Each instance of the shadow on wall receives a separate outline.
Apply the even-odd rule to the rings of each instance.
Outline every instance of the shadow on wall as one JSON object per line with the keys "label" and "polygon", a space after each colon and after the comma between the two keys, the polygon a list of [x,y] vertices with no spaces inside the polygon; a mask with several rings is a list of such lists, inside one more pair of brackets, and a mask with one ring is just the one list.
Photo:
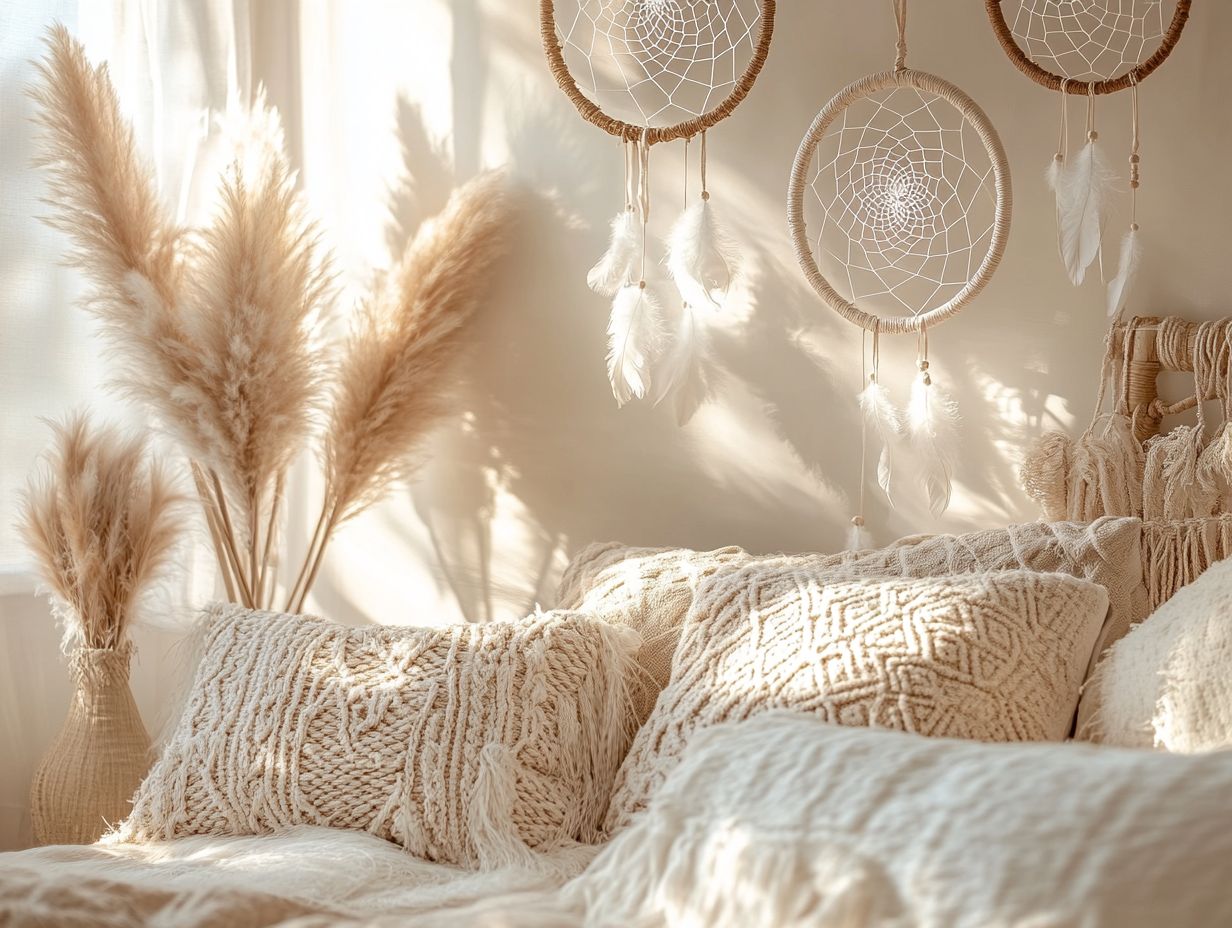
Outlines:
{"label": "shadow on wall", "polygon": [[[428,555],[439,590],[470,620],[522,614],[537,602],[550,606],[554,584],[569,555],[593,539],[708,548],[735,543],[755,552],[839,549],[857,506],[860,480],[861,331],[834,314],[813,294],[795,263],[784,215],[784,188],[798,141],[816,112],[840,86],[884,65],[885,42],[868,38],[870,30],[892,36],[890,6],[782,4],[775,44],[752,101],[711,134],[711,188],[742,246],[745,273],[714,329],[716,395],[681,429],[669,411],[638,400],[618,410],[605,377],[607,302],[587,289],[584,276],[606,246],[607,221],[620,203],[621,152],[618,142],[580,118],[546,75],[530,2],[496,5],[480,16],[467,0],[455,4],[452,76],[483,65],[488,83],[469,79],[453,87],[454,151],[432,141],[411,102],[401,100],[398,120],[408,181],[392,192],[396,246],[434,209],[449,177],[465,178],[500,149],[527,191],[514,253],[493,275],[491,300],[475,322],[473,347],[464,364],[463,416],[435,436],[431,459],[408,496],[421,525],[400,524],[401,541]],[[1054,218],[1040,170],[1052,153],[1055,100],[1012,71],[977,9],[949,0],[915,32],[913,60],[977,91],[981,104],[1002,133],[1016,179],[1015,225],[1001,269],[973,307],[930,333],[932,371],[958,402],[964,421],[953,503],[943,519],[934,519],[908,473],[895,510],[873,483],[867,489],[866,518],[877,542],[915,532],[983,529],[1037,517],[1018,485],[1016,468],[1026,446],[1044,427],[1084,428],[1094,400],[1105,321],[1098,284],[1073,291],[1054,253]],[[681,145],[652,151],[652,256],[680,204]],[[915,368],[915,338],[882,341],[884,379],[897,403],[905,406]],[[953,56],[954,25],[971,25],[963,56]],[[819,75],[800,74],[802,62],[817,62]],[[503,80],[513,61],[524,82]],[[1142,300],[1153,300],[1155,283],[1143,283]]]}

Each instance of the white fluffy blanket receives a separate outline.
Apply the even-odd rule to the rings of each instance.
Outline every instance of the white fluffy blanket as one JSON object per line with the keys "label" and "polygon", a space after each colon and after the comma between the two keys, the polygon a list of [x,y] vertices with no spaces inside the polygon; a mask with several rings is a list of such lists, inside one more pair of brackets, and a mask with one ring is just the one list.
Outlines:
{"label": "white fluffy blanket", "polygon": [[[0,854],[0,924],[7,926],[56,926],[60,928],[258,928],[275,925],[301,928],[365,924],[416,925],[485,925],[494,912],[525,911],[524,924],[552,928],[578,924],[578,919],[556,909],[553,891],[586,866],[598,849],[586,847],[545,859],[541,872],[513,869],[478,872],[419,860],[391,843],[364,833],[301,825],[272,836],[233,838],[205,836],[141,845],[57,846]],[[479,900],[480,906],[467,912],[457,911]],[[560,915],[534,914],[555,908]]]}

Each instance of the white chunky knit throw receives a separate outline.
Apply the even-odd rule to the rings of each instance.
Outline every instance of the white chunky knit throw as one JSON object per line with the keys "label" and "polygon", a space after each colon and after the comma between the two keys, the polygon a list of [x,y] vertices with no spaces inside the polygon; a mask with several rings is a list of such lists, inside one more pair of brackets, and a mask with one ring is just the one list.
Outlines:
{"label": "white chunky knit throw", "polygon": [[1078,738],[1115,746],[1164,750],[1176,753],[1196,753],[1232,747],[1232,559],[1215,563],[1192,583],[1184,587],[1113,647],[1085,688],[1080,708]]}
{"label": "white chunky knit throw", "polygon": [[1106,588],[1110,600],[1109,621],[1100,644],[1101,651],[1148,615],[1150,607],[1143,579],[1142,522],[1136,518],[1106,518],[1090,523],[1031,523],[960,535],[910,535],[880,550],[843,553],[753,556],[737,546],[702,552],[688,549],[631,547],[616,543],[594,543],[578,552],[566,569],[557,592],[557,608],[583,610],[638,631],[644,642],[636,657],[643,672],[633,694],[639,725],[648,717],[660,690],[667,684],[680,630],[698,589],[716,575],[751,564],[788,565],[831,572],[835,578],[925,577],[1010,569],[1064,573],[1090,580]]}
{"label": "white chunky knit throw", "polygon": [[428,860],[488,868],[532,862],[531,847],[545,852],[596,839],[616,771],[631,738],[627,673],[637,636],[579,613],[540,613],[519,621],[435,628],[369,626],[353,629],[312,617],[256,612],[229,604],[212,606],[204,617],[203,655],[185,711],[161,758],[137,794],[132,814],[119,830],[119,840],[137,841],[193,834],[258,835],[301,823],[373,832]]}
{"label": "white chunky knit throw", "polygon": [[870,726],[986,741],[1063,740],[1069,733],[1086,667],[1109,606],[1107,592],[1098,585],[1062,574],[1010,571],[920,580],[834,581],[826,572],[798,567],[756,564],[719,576],[701,588],[683,629],[670,680],[621,767],[605,826],[611,833],[627,825],[675,766],[691,735],[699,729],[778,708],[802,710],[839,725]]}

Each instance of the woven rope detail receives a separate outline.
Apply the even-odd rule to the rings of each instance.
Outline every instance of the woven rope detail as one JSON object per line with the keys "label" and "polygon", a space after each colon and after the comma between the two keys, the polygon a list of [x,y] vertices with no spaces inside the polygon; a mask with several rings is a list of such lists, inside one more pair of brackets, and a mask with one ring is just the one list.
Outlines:
{"label": "woven rope detail", "polygon": [[613,778],[630,738],[626,668],[636,637],[580,614],[548,612],[515,622],[445,628],[347,627],[309,617],[261,613],[219,604],[208,613],[204,654],[184,716],[163,757],[142,788],[121,836],[131,841],[195,834],[259,834],[301,823],[369,831],[429,860],[486,868],[524,861],[526,847],[549,851],[575,840],[595,840]]}
{"label": "woven rope detail", "polygon": [[1143,570],[1152,611],[1172,597],[1179,589],[1195,580],[1213,564],[1232,555],[1232,516],[1225,516],[1166,522],[1147,522],[1143,524],[1142,545]]}
{"label": "woven rope detail", "polygon": [[884,727],[933,735],[992,741],[1061,740],[1068,734],[1090,653],[1103,622],[1108,600],[1101,587],[1056,574],[1002,572],[943,579],[839,582],[813,569],[753,565],[723,576],[705,588],[685,623],[671,679],[621,768],[606,825],[611,832],[626,826],[676,765],[694,731],[782,707],[806,711],[839,725]]}
{"label": "woven rope detail", "polygon": [[[801,143],[794,161],[789,184],[787,209],[788,223],[797,260],[811,286],[829,306],[849,321],[870,331],[877,330],[883,334],[901,334],[915,332],[939,323],[960,311],[980,293],[999,265],[1008,239],[1012,208],[1012,194],[1008,161],[996,130],[978,105],[955,85],[926,72],[905,69],[885,71],[867,76],[843,89],[817,115]],[[955,108],[976,131],[993,166],[996,205],[992,232],[987,252],[964,288],[943,305],[910,317],[881,317],[865,312],[839,294],[821,272],[813,256],[804,216],[804,195],[808,182],[808,172],[819,143],[833,122],[851,104],[878,91],[899,87],[908,87],[942,98]]]}
{"label": "woven rope detail", "polygon": [[1050,90],[1084,95],[1114,93],[1141,82],[1167,59],[1178,42],[1189,15],[1191,0],[1178,0],[1172,21],[1158,49],[1146,61],[1120,76],[1090,83],[1067,80],[1040,67],[1031,60],[1017,43],[1003,15],[1002,0],[985,0],[986,9],[998,41],[1009,58],[1028,77]]}
{"label": "woven rope detail", "polygon": [[130,811],[130,801],[149,768],[150,739],[144,727],[128,684],[132,644],[118,649],[79,648],[72,653],[70,669],[75,685],[67,719],[36,770],[31,789],[31,815],[35,841],[39,844],[86,844],[94,842],[111,826],[123,819]]}
{"label": "woven rope detail", "polygon": [[551,71],[558,85],[574,105],[583,118],[605,131],[626,141],[642,140],[648,145],[680,139],[690,139],[729,116],[750,91],[766,60],[773,35],[776,0],[762,0],[761,21],[757,42],[748,65],[729,95],[714,108],[698,117],[671,126],[654,128],[634,125],[608,116],[581,92],[568,69],[556,26],[553,0],[540,0],[540,28],[542,44]]}

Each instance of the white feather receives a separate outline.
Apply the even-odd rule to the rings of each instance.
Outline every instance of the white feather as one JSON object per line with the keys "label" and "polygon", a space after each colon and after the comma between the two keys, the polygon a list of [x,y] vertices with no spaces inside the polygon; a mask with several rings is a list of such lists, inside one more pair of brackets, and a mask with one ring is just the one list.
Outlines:
{"label": "white feather", "polygon": [[631,210],[623,210],[611,220],[611,231],[608,249],[600,260],[589,272],[587,278],[588,286],[595,292],[607,297],[613,297],[618,289],[634,281],[634,269],[639,253],[639,231],[635,213]]}
{"label": "white feather", "polygon": [[864,525],[859,525],[852,522],[847,531],[846,551],[865,551],[874,549],[876,546],[872,535]]}
{"label": "white feather", "polygon": [[892,403],[884,386],[876,382],[871,382],[858,396],[867,427],[877,438],[881,445],[877,471],[878,483],[893,507],[893,498],[891,489],[896,447],[902,436],[902,415]]}
{"label": "white feather", "polygon": [[685,301],[699,307],[707,303],[718,309],[730,286],[738,261],[738,249],[728,232],[717,219],[709,200],[701,199],[682,213],[669,233],[667,265]]}
{"label": "white feather", "polygon": [[925,372],[921,373],[913,383],[906,425],[915,469],[923,482],[933,516],[940,517],[948,507],[951,498],[953,469],[957,454],[959,417],[956,405],[936,384],[925,384]]}
{"label": "white feather", "polygon": [[709,390],[706,378],[706,360],[709,353],[709,333],[693,306],[685,301],[670,345],[656,366],[650,396],[656,406],[665,399],[671,397],[678,427],[686,424],[708,396]]}
{"label": "white feather", "polygon": [[1059,155],[1055,155],[1050,163],[1045,176],[1049,189],[1055,193],[1058,189],[1060,182],[1062,172],[1064,168],[1064,159]]}
{"label": "white feather", "polygon": [[1056,183],[1060,252],[1071,280],[1076,286],[1083,282],[1086,270],[1099,253],[1108,195],[1116,178],[1097,140],[1091,138],[1080,151],[1061,168]]}
{"label": "white feather", "polygon": [[1107,310],[1109,316],[1117,316],[1124,308],[1133,284],[1142,257],[1142,247],[1136,229],[1131,228],[1123,237],[1118,271],[1116,277],[1109,283],[1107,291]]}
{"label": "white feather", "polygon": [[607,359],[609,376],[614,395],[619,405],[623,405],[632,399],[645,396],[650,387],[650,367],[663,348],[664,328],[661,313],[656,300],[647,288],[630,284],[618,290],[612,304],[612,312],[608,328],[609,348]]}

